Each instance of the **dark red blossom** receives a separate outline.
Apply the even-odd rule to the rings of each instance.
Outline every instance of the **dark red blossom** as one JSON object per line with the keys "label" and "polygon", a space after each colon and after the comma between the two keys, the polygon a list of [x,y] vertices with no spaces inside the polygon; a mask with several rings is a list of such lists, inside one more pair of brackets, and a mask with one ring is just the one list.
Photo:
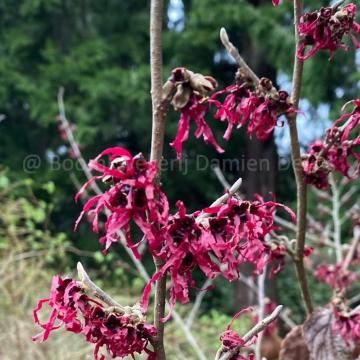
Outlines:
{"label": "dark red blossom", "polygon": [[[271,80],[264,78],[260,79],[259,84],[255,86],[252,81],[246,78],[244,74],[239,70],[236,75],[236,84],[226,88],[213,94],[212,98],[218,109],[214,118],[227,122],[227,128],[223,138],[229,140],[234,127],[239,128],[247,125],[247,133],[251,136],[255,134],[259,140],[266,140],[274,128],[277,124],[279,114],[291,113],[295,110],[290,103],[288,95],[285,91],[277,91],[273,86]],[[216,98],[223,94],[227,95],[222,103],[218,102]]]}
{"label": "dark red blossom", "polygon": [[[43,332],[33,338],[39,340],[46,341],[51,331],[58,329],[63,325],[67,331],[83,334],[89,343],[95,344],[94,353],[94,359],[105,360],[105,355],[99,355],[101,348],[105,348],[110,358],[132,356],[136,353],[140,353],[145,352],[149,355],[149,359],[153,359],[154,353],[147,348],[150,338],[157,334],[154,327],[146,323],[140,311],[135,311],[131,307],[127,314],[121,309],[111,312],[104,308],[102,304],[88,297],[82,290],[75,280],[69,279],[63,279],[59,276],[53,277],[51,290],[49,298],[39,300],[37,306],[34,310],[34,322],[43,328]],[[38,313],[46,302],[52,310],[46,323],[41,323],[38,317]]]}
{"label": "dark red blossom", "polygon": [[176,150],[178,160],[181,158],[182,150],[182,145],[188,138],[191,120],[194,120],[196,126],[195,137],[198,138],[202,137],[205,142],[213,145],[216,151],[220,153],[224,151],[217,143],[213,134],[205,119],[205,115],[211,101],[207,98],[207,93],[214,90],[217,85],[216,80],[212,77],[194,73],[186,68],[180,67],[173,70],[172,74],[164,86],[163,91],[165,101],[169,102],[173,105],[174,109],[181,113],[176,136],[174,141],[169,144]]}
{"label": "dark red blossom", "polygon": [[[82,293],[80,288],[74,280],[70,279],[63,279],[59,276],[54,276],[52,280],[50,294],[49,298],[40,299],[33,313],[35,323],[43,329],[43,331],[32,339],[37,340],[46,341],[50,333],[64,325],[66,330],[76,333],[80,333],[82,329],[82,325],[78,317],[77,311],[80,307],[85,308],[88,302],[88,297]],[[38,313],[46,302],[51,309],[51,312],[47,320],[44,324],[39,320]]]}
{"label": "dark red blossom", "polygon": [[[340,49],[347,51],[349,47],[342,41],[345,34],[348,35],[351,39],[355,47],[359,48],[359,43],[355,36],[360,34],[360,25],[355,22],[356,12],[356,5],[351,3],[342,7],[323,7],[317,11],[305,13],[301,18],[298,28],[300,35],[303,39],[297,50],[297,57],[301,60],[306,60],[320,50],[328,50],[330,53],[330,59],[332,59],[335,50]],[[307,46],[311,47],[309,51],[304,53],[305,49]]]}
{"label": "dark red blossom", "polygon": [[181,109],[181,113],[178,125],[177,133],[175,139],[170,144],[176,151],[178,160],[179,158],[180,160],[182,152],[182,145],[188,138],[190,126],[190,121],[193,120],[196,126],[195,137],[198,138],[203,137],[204,143],[209,143],[213,145],[216,151],[220,153],[225,151],[220,147],[216,141],[211,129],[205,120],[205,115],[208,107],[206,103],[202,98],[195,94],[193,94],[186,105],[186,106]]}
{"label": "dark red blossom", "polygon": [[256,195],[256,200],[252,202],[246,201],[242,201],[231,198],[223,205],[217,208],[216,217],[219,219],[224,217],[228,219],[231,225],[232,231],[226,235],[230,238],[228,241],[232,246],[231,251],[236,251],[239,255],[239,260],[251,263],[255,265],[255,269],[257,273],[261,273],[265,265],[275,258],[283,249],[279,250],[278,246],[270,246],[271,242],[267,241],[271,231],[277,230],[273,218],[277,207],[280,207],[289,213],[293,221],[295,221],[295,215],[290,209],[283,205],[272,201],[265,202],[259,195]]}
{"label": "dark red blossom", "polygon": [[[105,227],[106,234],[99,241],[105,245],[106,252],[111,244],[120,240],[121,236],[119,231],[124,231],[128,245],[138,257],[136,246],[132,244],[130,236],[130,223],[132,219],[145,235],[152,253],[157,250],[159,243],[157,236],[157,226],[167,223],[168,213],[168,202],[166,196],[153,181],[158,171],[156,162],[147,162],[141,154],[134,157],[126,150],[122,148],[116,147],[107,149],[88,164],[90,168],[102,174],[93,178],[83,186],[76,196],[76,200],[91,183],[100,179],[111,184],[110,188],[102,194],[94,196],[84,205],[83,210],[76,223],[76,227],[84,214],[89,213],[93,216],[93,231],[98,233],[98,216],[102,210],[107,216]],[[103,165],[99,160],[106,155],[109,159],[111,166]]]}
{"label": "dark red blossom", "polygon": [[307,153],[303,156],[302,163],[305,180],[306,184],[311,184],[320,189],[324,189],[329,186],[328,179],[328,175],[332,169],[326,159],[321,155],[324,153],[325,145],[321,141],[317,141],[312,144],[310,144]]}
{"label": "dark red blossom", "polygon": [[345,114],[335,121],[332,127],[327,130],[324,141],[319,140],[310,145],[308,151],[303,157],[303,169],[305,177],[305,181],[309,184],[313,184],[320,189],[328,188],[328,174],[332,171],[336,171],[350,179],[355,179],[360,171],[360,154],[358,150],[360,145],[360,134],[358,130],[360,122],[360,100],[353,100],[351,103],[355,106],[353,111]]}
{"label": "dark red blossom", "polygon": [[272,0],[272,4],[275,6],[278,6],[280,4],[280,0]]}
{"label": "dark red blossom", "polygon": [[314,274],[317,279],[325,283],[335,290],[342,290],[348,288],[357,278],[357,273],[347,270],[343,270],[343,263],[332,265],[323,264],[318,266]]}
{"label": "dark red blossom", "polygon": [[338,331],[346,341],[354,341],[355,344],[359,344],[360,340],[360,310],[359,308],[352,310],[348,308],[343,304],[336,304],[333,308],[334,313],[335,317],[335,320],[333,324],[333,330]]}
{"label": "dark red blossom", "polygon": [[[266,264],[274,260],[278,261],[273,253],[274,249],[270,246],[266,239],[270,232],[276,229],[273,218],[274,213],[277,207],[285,208],[294,220],[295,216],[291,210],[275,202],[265,202],[258,196],[255,202],[243,201],[230,197],[225,204],[218,206],[204,209],[200,212],[196,212],[192,214],[186,214],[186,210],[182,202],[177,203],[179,211],[175,215],[170,217],[168,224],[162,228],[162,236],[163,240],[162,249],[158,254],[165,262],[161,270],[154,274],[144,291],[142,303],[145,311],[147,306],[151,285],[168,272],[171,278],[170,301],[171,308],[176,301],[186,304],[189,300],[189,288],[195,288],[195,284],[191,274],[198,267],[207,278],[215,278],[218,274],[231,281],[239,277],[239,267],[240,263],[248,262],[254,264],[256,272],[261,272]],[[279,263],[275,266],[279,271]]]}

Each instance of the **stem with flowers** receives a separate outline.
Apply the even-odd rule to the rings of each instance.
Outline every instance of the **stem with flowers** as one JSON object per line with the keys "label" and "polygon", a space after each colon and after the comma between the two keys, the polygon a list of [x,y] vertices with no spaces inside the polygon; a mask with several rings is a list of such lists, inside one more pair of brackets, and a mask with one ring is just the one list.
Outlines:
{"label": "stem with flowers", "polygon": [[[151,147],[150,160],[159,163],[162,158],[165,128],[165,113],[162,107],[162,39],[163,0],[151,0],[150,21],[150,59],[151,81],[152,117],[152,126]],[[166,276],[162,276],[156,283],[155,288],[154,324],[157,330],[157,334],[153,342],[156,359],[161,360],[166,360],[164,344],[164,324],[162,320],[165,314],[166,290]],[[165,262],[158,256],[153,256],[156,269],[158,272]],[[156,180],[160,184],[160,171]]]}
{"label": "stem with flowers", "polygon": [[[296,119],[297,119],[297,111],[287,116],[290,134],[291,146],[291,154],[293,169],[295,175],[297,194],[296,248],[295,253],[294,262],[300,288],[308,315],[313,311],[313,306],[308,286],[306,274],[304,266],[304,253],[306,229],[307,195],[307,188],[303,174],[302,164],[298,134]],[[292,88],[291,101],[297,110],[300,98],[303,70],[303,62],[297,57],[295,50]],[[300,45],[300,36],[298,28],[300,19],[303,11],[303,4],[302,0],[294,0],[294,18],[295,36],[296,50]]]}

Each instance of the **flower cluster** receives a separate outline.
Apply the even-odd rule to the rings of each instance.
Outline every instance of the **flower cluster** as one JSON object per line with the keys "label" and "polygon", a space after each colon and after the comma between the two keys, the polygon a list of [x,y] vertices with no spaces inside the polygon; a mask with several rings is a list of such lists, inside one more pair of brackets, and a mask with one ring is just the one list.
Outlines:
{"label": "flower cluster", "polygon": [[360,100],[353,100],[351,103],[356,106],[352,112],[345,114],[335,121],[332,127],[327,130],[326,136],[324,141],[319,140],[310,145],[308,151],[303,157],[302,165],[306,182],[315,186],[320,189],[328,188],[328,174],[332,171],[337,171],[342,175],[352,179],[356,177],[360,170],[360,155],[357,150],[360,143],[360,134],[353,135],[354,131],[360,124]]}
{"label": "flower cluster", "polygon": [[272,4],[275,6],[278,6],[280,4],[280,0],[272,0]]}
{"label": "flower cluster", "polygon": [[212,91],[216,88],[217,84],[216,80],[212,77],[194,73],[184,68],[177,68],[172,71],[172,75],[163,87],[164,99],[171,102],[175,110],[177,110],[181,112],[177,133],[174,141],[170,144],[176,151],[178,160],[181,158],[182,150],[182,145],[188,138],[190,125],[190,121],[193,120],[196,126],[195,137],[199,138],[202,136],[205,142],[213,145],[216,151],[220,153],[224,151],[217,143],[211,129],[205,121],[205,114],[208,106],[209,100],[206,96],[208,92]]}
{"label": "flower cluster", "polygon": [[[83,291],[76,281],[71,279],[64,279],[59,276],[55,276],[52,280],[51,290],[49,298],[44,299],[40,299],[34,311],[34,320],[43,330],[41,333],[34,337],[34,341],[39,340],[46,341],[52,331],[59,329],[63,325],[67,331],[84,335],[87,342],[95,344],[94,353],[95,360],[105,360],[105,355],[99,355],[100,350],[104,347],[110,357],[123,357],[137,353],[145,352],[149,355],[148,359],[154,359],[154,353],[147,348],[150,338],[156,335],[156,330],[153,326],[146,323],[140,311],[131,311],[126,312],[119,310],[112,312],[108,311],[98,302],[85,295]],[[45,323],[40,322],[38,314],[46,302],[52,310],[48,319]]]}
{"label": "flower cluster", "polygon": [[311,184],[320,189],[324,189],[329,186],[328,179],[328,175],[331,171],[330,165],[323,156],[325,147],[325,145],[319,140],[309,145],[307,153],[303,156],[302,161],[303,170],[305,178],[306,184]]}
{"label": "flower cluster", "polygon": [[344,264],[340,263],[335,265],[331,265],[323,264],[317,267],[314,276],[320,281],[325,283],[335,290],[342,290],[348,288],[357,278],[357,273],[343,269],[343,265]]}
{"label": "flower cluster", "polygon": [[343,302],[335,302],[333,305],[333,310],[335,318],[333,325],[333,330],[340,332],[341,336],[347,341],[354,341],[357,345],[360,340],[360,310],[358,309],[352,310],[347,307]]}
{"label": "flower cluster", "polygon": [[[107,149],[88,164],[90,168],[103,174],[93,178],[82,187],[76,196],[76,200],[91,183],[99,179],[111,184],[110,188],[102,194],[96,195],[87,201],[76,223],[76,227],[85,213],[93,215],[93,231],[98,233],[98,216],[103,209],[108,218],[105,224],[106,234],[99,240],[105,247],[105,253],[113,242],[118,242],[121,236],[120,231],[125,233],[128,246],[132,249],[135,255],[139,257],[136,247],[131,241],[130,234],[130,220],[134,221],[144,234],[148,242],[151,252],[156,252],[159,245],[159,240],[157,236],[157,230],[158,226],[167,222],[168,216],[168,202],[166,196],[154,182],[158,170],[155,162],[147,162],[141,154],[133,157],[127,150],[117,147]],[[104,165],[99,161],[104,156],[108,156],[111,166]]]}
{"label": "flower cluster", "polygon": [[291,210],[273,201],[265,202],[259,195],[254,202],[239,200],[230,196],[225,204],[204,209],[188,215],[182,202],[177,203],[179,211],[175,215],[170,217],[168,224],[162,228],[162,249],[158,256],[162,257],[165,263],[161,270],[154,274],[144,291],[142,303],[145,311],[147,306],[151,285],[168,272],[171,278],[170,301],[171,308],[176,301],[186,304],[189,300],[189,287],[196,287],[191,275],[195,268],[199,268],[207,278],[214,278],[219,274],[230,281],[239,278],[239,264],[246,262],[253,264],[257,273],[261,272],[266,264],[275,259],[276,268],[272,273],[280,269],[278,248],[272,246],[269,237],[270,232],[276,229],[273,218],[274,213],[277,207],[285,208],[294,221],[295,215]]}
{"label": "flower cluster", "polygon": [[[355,47],[359,48],[359,43],[355,37],[356,34],[360,36],[360,25],[355,22],[356,12],[356,5],[351,3],[342,7],[324,7],[317,11],[306,13],[302,16],[298,27],[299,33],[303,39],[297,50],[297,57],[303,61],[309,58],[320,50],[328,50],[330,53],[330,58],[332,58],[335,50],[339,49],[348,50],[348,46],[342,42],[344,35],[348,35],[351,39]],[[308,52],[304,53],[305,49],[308,46],[312,47]]]}
{"label": "flower cluster", "polygon": [[[290,113],[294,111],[294,107],[290,104],[288,94],[284,91],[277,91],[270,80],[262,77],[256,86],[253,81],[246,76],[240,68],[236,74],[236,83],[224,89],[213,94],[214,103],[218,108],[214,118],[227,122],[227,129],[224,135],[224,139],[228,140],[233,130],[234,126],[238,128],[244,126],[247,122],[247,132],[251,137],[254,133],[259,140],[266,140],[276,125],[280,114]],[[226,96],[223,103],[214,100],[219,96],[225,94]]]}

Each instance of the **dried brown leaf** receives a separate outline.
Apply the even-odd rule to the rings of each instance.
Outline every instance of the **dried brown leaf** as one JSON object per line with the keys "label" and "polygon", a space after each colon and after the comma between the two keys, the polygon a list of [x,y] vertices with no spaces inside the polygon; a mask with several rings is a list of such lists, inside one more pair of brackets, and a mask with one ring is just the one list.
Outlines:
{"label": "dried brown leaf", "polygon": [[190,81],[190,85],[192,89],[198,92],[203,96],[204,96],[208,93],[206,92],[212,91],[216,88],[217,84],[215,79],[209,76],[205,76],[201,74],[196,73],[191,76]]}
{"label": "dried brown leaf", "polygon": [[303,334],[302,326],[300,325],[294,328],[288,333],[283,341],[282,341],[279,358],[281,360],[310,360],[310,356],[309,351],[304,339]]}
{"label": "dried brown leaf", "polygon": [[185,107],[189,101],[192,91],[190,87],[188,85],[184,84],[180,84],[177,86],[177,90],[172,100],[172,105],[174,106],[175,110],[179,110]]}
{"label": "dried brown leaf", "polygon": [[333,312],[328,308],[320,308],[315,310],[308,320],[304,323],[303,328],[304,339],[310,351],[312,357],[317,360],[351,360],[352,358],[351,354],[352,350],[349,344],[347,344],[340,334],[332,329],[332,326],[334,318]]}

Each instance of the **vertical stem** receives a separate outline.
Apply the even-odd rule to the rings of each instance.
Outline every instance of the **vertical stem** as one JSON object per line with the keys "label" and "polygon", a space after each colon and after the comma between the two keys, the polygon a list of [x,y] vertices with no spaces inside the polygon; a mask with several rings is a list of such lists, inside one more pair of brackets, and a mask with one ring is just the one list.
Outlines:
{"label": "vertical stem", "polygon": [[[258,290],[257,294],[258,298],[258,306],[259,307],[258,314],[258,321],[262,321],[264,319],[265,313],[265,283],[266,277],[267,269],[266,265],[264,269],[263,268],[263,273],[258,276],[257,279],[257,286]],[[260,360],[262,359],[261,354],[261,347],[263,335],[263,332],[260,332],[257,339],[256,343],[255,352],[255,356],[256,360]]]}
{"label": "vertical stem", "polygon": [[[162,158],[164,140],[165,124],[165,118],[164,113],[161,108],[162,88],[162,31],[163,9],[163,0],[151,0],[150,21],[150,55],[151,77],[152,118],[152,128],[151,149],[150,160],[160,162]],[[165,276],[157,281],[155,288],[154,323],[157,330],[157,335],[154,340],[154,348],[157,360],[165,360],[166,358],[163,339],[164,335],[164,324],[160,321],[164,316],[165,310],[166,288],[166,278]],[[157,257],[153,257],[157,272],[163,265],[163,260]],[[160,182],[160,171],[157,181]]]}
{"label": "vertical stem", "polygon": [[[308,314],[313,311],[313,307],[309,290],[303,261],[304,253],[306,227],[307,193],[306,184],[303,175],[297,125],[296,121],[297,115],[296,113],[288,116],[288,121],[290,133],[291,145],[291,151],[292,163],[295,176],[297,192],[297,218],[296,241],[296,251],[294,259],[295,267],[300,288],[306,309]],[[296,57],[296,50],[295,55],[293,76],[291,100],[295,107],[298,108],[302,83],[303,67],[303,62]],[[298,24],[303,11],[303,5],[302,0],[294,0],[294,16],[295,36],[296,48],[298,47],[300,40],[298,29]]]}
{"label": "vertical stem", "polygon": [[335,176],[332,172],[329,177],[331,189],[332,197],[332,214],[333,224],[334,242],[335,246],[336,258],[337,263],[342,262],[343,258],[342,253],[341,236],[341,232],[340,209],[340,199],[339,190],[337,186]]}

